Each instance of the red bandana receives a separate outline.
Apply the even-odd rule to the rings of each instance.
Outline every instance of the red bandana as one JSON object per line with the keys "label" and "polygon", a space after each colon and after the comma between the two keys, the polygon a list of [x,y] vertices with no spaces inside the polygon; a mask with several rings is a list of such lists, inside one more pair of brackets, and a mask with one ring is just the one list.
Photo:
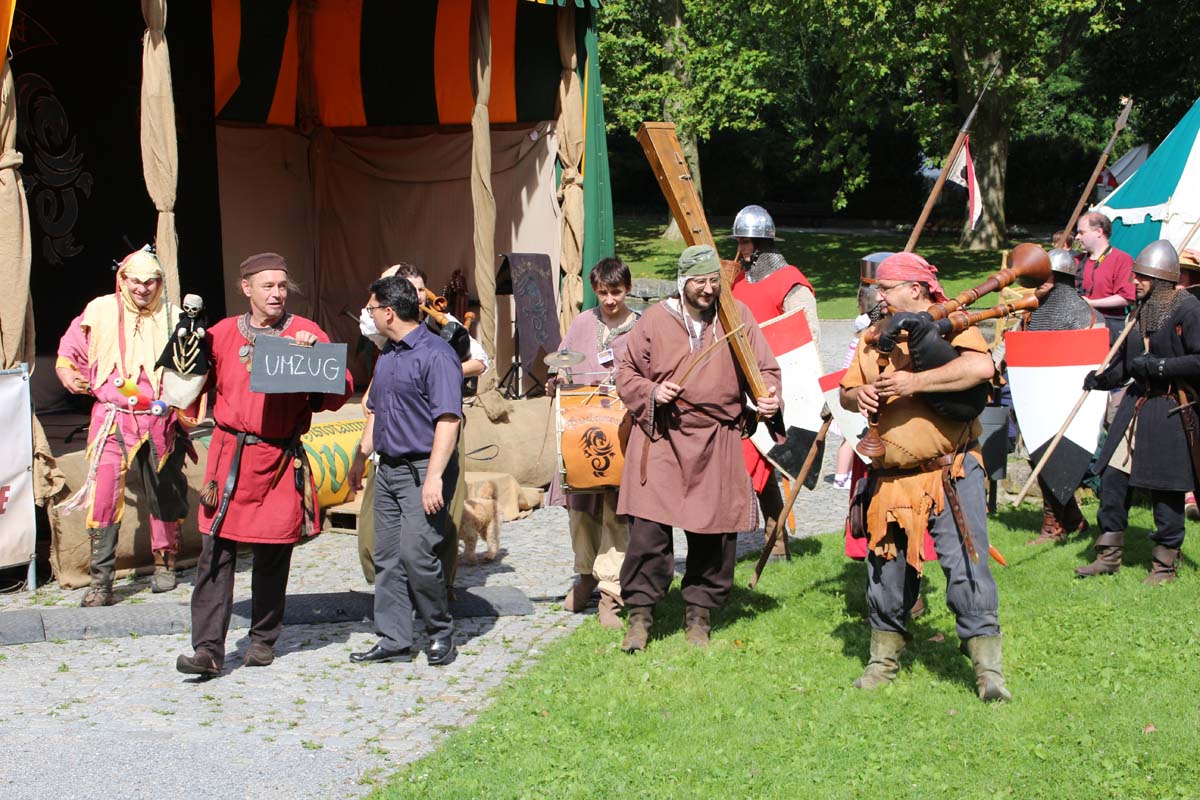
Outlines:
{"label": "red bandana", "polygon": [[926,283],[929,287],[932,299],[936,302],[944,302],[948,299],[935,276],[937,268],[915,253],[900,252],[889,256],[879,264],[876,275],[876,281],[910,281]]}

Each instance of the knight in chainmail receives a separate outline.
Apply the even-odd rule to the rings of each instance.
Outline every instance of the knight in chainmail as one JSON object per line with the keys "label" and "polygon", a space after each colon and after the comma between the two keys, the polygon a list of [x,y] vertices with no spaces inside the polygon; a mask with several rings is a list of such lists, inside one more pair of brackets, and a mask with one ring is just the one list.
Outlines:
{"label": "knight in chainmail", "polygon": [[[1053,287],[1024,323],[1024,331],[1054,331],[1079,330],[1092,327],[1096,322],[1096,314],[1084,299],[1078,295],[1075,286],[1078,264],[1070,252],[1064,249],[1053,249],[1049,254]],[[1043,523],[1038,537],[1026,543],[1032,545],[1062,542],[1071,534],[1084,532],[1089,527],[1073,494],[1065,504],[1058,500],[1044,478],[1040,474],[1038,480],[1043,502]]]}
{"label": "knight in chainmail", "polygon": [[1184,495],[1195,489],[1200,452],[1195,387],[1200,384],[1200,300],[1185,290],[1175,288],[1180,275],[1178,254],[1167,240],[1159,240],[1148,245],[1135,260],[1133,271],[1137,285],[1138,319],[1110,368],[1099,375],[1089,373],[1084,389],[1109,389],[1133,379],[1113,421],[1104,446],[1096,462],[1101,468],[1101,504],[1097,519],[1101,532],[1095,543],[1096,560],[1075,570],[1080,577],[1116,573],[1123,564],[1124,535],[1133,486],[1149,491],[1155,518],[1151,572],[1146,580],[1150,585],[1173,581],[1184,535]]}
{"label": "knight in chainmail", "polygon": [[[770,214],[761,206],[751,205],[742,209],[735,218],[730,237],[738,241],[737,260],[742,269],[730,286],[734,297],[746,305],[760,325],[783,314],[800,308],[805,315],[814,342],[819,348],[820,330],[813,287],[801,271],[788,263],[778,249],[775,224]],[[745,461],[764,516],[766,530],[770,530],[783,509],[783,496],[775,471],[749,439],[744,439],[743,446]],[[776,557],[786,555],[786,537],[778,537],[772,555]]]}

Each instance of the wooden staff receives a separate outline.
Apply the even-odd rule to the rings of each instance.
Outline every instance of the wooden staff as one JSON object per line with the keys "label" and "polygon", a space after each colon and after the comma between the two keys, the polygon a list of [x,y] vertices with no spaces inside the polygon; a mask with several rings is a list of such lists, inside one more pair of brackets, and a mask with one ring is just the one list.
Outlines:
{"label": "wooden staff", "polygon": [[984,96],[999,65],[998,61],[988,77],[971,111],[959,131],[929,196],[904,248],[904,252],[914,252],[917,242],[948,177],[949,171],[963,146],[965,140]]}
{"label": "wooden staff", "polygon": [[[1052,454],[1064,436],[1067,430],[1089,395],[1091,390],[1085,390],[1077,402],[1064,423],[1051,441],[1039,462],[1034,469],[1014,501],[1013,505],[1018,507],[1024,499]],[[1103,361],[1096,371],[1097,376],[1103,373],[1109,366],[1136,323],[1140,306],[1136,306],[1128,321]]]}
{"label": "wooden staff", "polygon": [[1056,241],[1055,246],[1061,248],[1067,248],[1071,238],[1071,232],[1074,228],[1109,157],[1116,140],[1121,131],[1125,128],[1133,102],[1132,98],[1123,97],[1121,111],[1114,126],[1114,130],[1095,167],[1063,232],[1062,236]]}
{"label": "wooden staff", "polygon": [[755,588],[778,537],[782,535],[786,549],[787,537],[785,522],[789,516],[800,491],[808,477],[827,434],[833,418],[831,412],[826,408],[822,410],[823,423],[815,439],[795,480],[791,485],[784,506],[768,532],[766,542],[755,568],[754,574],[749,584],[749,588]]}

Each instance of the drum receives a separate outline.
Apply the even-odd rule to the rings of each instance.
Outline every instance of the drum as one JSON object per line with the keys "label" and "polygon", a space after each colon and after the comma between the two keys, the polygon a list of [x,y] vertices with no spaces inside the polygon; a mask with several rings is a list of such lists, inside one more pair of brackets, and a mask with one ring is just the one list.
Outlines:
{"label": "drum", "polygon": [[555,399],[556,437],[558,448],[557,478],[564,493],[594,493],[619,486],[624,465],[626,445],[633,420],[611,386],[564,386],[558,388]]}

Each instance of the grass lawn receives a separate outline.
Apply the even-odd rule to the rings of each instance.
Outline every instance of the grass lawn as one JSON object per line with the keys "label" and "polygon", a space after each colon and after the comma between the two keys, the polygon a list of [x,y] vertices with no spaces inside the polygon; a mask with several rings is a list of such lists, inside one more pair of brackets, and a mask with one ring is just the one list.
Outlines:
{"label": "grass lawn", "polygon": [[[1200,796],[1200,698],[1195,690],[1200,610],[1200,573],[1186,557],[1178,584],[1154,589],[1141,584],[1149,564],[1148,511],[1132,517],[1128,568],[1115,577],[1076,580],[1070,571],[1089,557],[1087,536],[1061,546],[1025,547],[1041,516],[1029,507],[1001,512],[988,529],[1011,566],[995,569],[1000,589],[1006,675],[1015,700],[988,706],[977,700],[970,661],[958,653],[953,618],[944,606],[944,581],[935,564],[926,573],[930,613],[916,622],[900,676],[892,686],[871,694],[850,687],[865,663],[870,635],[864,619],[864,565],[844,559],[840,537],[826,536],[793,542],[793,561],[769,566],[758,593],[739,588],[716,620],[713,645],[704,652],[684,644],[678,583],[662,605],[648,653],[628,657],[617,649],[619,634],[601,630],[594,618],[549,648],[538,664],[504,690],[477,723],[450,736],[436,753],[411,765],[374,793],[373,798],[751,798],[900,797],[1127,798]],[[739,563],[736,585],[744,588],[754,562]]]}
{"label": "grass lawn", "polygon": [[[873,252],[902,250],[909,234],[835,234],[783,232],[780,249],[790,262],[800,268],[813,285],[818,299],[818,313],[822,318],[837,319],[857,316],[855,293],[858,287],[859,263],[862,257]],[[630,267],[635,278],[675,278],[677,258],[683,247],[682,243],[662,240],[664,220],[656,217],[626,217],[616,217],[616,252]],[[939,269],[939,279],[950,296],[975,286],[1000,269],[1001,251],[968,251],[958,248],[957,237],[924,233],[917,250]],[[732,258],[736,249],[732,240],[719,239],[718,245],[723,257]],[[989,305],[985,297],[980,303],[981,308]],[[719,230],[729,230],[726,222]]]}

